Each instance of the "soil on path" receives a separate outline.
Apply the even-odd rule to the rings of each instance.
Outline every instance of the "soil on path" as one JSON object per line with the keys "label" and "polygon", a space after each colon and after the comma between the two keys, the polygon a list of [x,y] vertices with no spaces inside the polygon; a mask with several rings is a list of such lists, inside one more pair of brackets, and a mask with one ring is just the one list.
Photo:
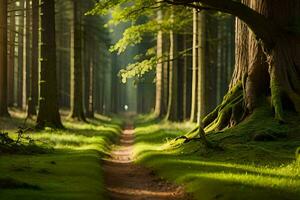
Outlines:
{"label": "soil on path", "polygon": [[165,181],[158,177],[156,177],[152,171],[143,167],[137,165],[133,163],[133,155],[132,157],[134,139],[133,130],[133,125],[127,125],[122,134],[120,140],[119,144],[114,148],[111,154],[111,158],[104,161],[104,165],[105,183],[108,196],[109,200],[188,200],[192,198],[189,195],[185,193],[182,187],[176,186],[172,184]]}

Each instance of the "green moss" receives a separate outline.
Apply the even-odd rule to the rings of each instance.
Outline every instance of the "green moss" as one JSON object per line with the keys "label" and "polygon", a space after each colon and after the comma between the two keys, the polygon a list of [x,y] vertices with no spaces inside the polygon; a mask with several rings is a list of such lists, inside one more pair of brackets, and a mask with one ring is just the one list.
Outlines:
{"label": "green moss", "polygon": [[[136,135],[136,142],[134,150],[136,158],[136,162],[151,168],[159,175],[171,181],[181,184],[199,200],[216,199],[298,199],[300,195],[300,168],[299,161],[295,161],[295,151],[300,145],[300,133],[299,117],[291,114],[288,115],[289,124],[280,124],[273,118],[271,108],[263,107],[254,112],[252,115],[234,128],[226,129],[222,132],[209,133],[207,136],[209,140],[217,143],[224,148],[224,151],[216,151],[203,148],[199,142],[193,141],[184,144],[179,140],[175,142],[172,139],[184,134],[189,129],[193,129],[194,124],[184,124],[162,123],[143,126],[138,126],[135,131]],[[266,132],[275,135],[276,140],[271,142],[256,142],[252,140],[253,135],[260,132]]]}

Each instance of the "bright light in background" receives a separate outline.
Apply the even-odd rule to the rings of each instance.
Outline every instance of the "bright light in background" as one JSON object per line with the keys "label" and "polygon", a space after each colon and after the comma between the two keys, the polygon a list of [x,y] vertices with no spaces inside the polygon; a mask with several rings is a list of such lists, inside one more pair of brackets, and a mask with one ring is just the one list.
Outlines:
{"label": "bright light in background", "polygon": [[127,111],[129,108],[129,106],[127,105],[124,106],[125,111]]}

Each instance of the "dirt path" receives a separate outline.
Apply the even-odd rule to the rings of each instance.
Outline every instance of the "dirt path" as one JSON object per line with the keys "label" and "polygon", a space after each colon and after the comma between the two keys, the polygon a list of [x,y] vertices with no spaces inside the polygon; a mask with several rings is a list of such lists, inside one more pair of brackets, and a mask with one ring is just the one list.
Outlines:
{"label": "dirt path", "polygon": [[123,131],[119,144],[113,149],[110,160],[104,160],[104,168],[106,189],[110,200],[187,200],[192,199],[185,194],[182,188],[171,184],[157,177],[149,170],[140,166],[134,164],[133,161],[132,152],[134,140],[133,131],[133,127],[129,124]]}

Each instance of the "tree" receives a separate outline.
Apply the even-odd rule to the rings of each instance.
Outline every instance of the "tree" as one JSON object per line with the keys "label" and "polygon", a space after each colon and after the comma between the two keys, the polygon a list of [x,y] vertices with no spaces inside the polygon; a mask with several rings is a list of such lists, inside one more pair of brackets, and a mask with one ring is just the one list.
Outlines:
{"label": "tree", "polygon": [[272,106],[274,110],[275,119],[284,122],[284,108],[290,107],[299,113],[300,111],[300,80],[299,75],[300,65],[297,59],[300,52],[299,47],[296,45],[299,40],[298,22],[299,8],[299,2],[296,0],[291,0],[283,2],[279,1],[274,2],[269,0],[261,1],[253,0],[242,3],[229,0],[220,1],[216,0],[179,1],[165,1],[172,4],[189,6],[201,9],[211,9],[232,14],[242,20],[249,28],[255,36],[255,40],[250,39],[248,46],[251,50],[245,55],[250,57],[251,61],[245,66],[236,65],[234,75],[229,93],[224,97],[223,102],[216,110],[206,117],[203,124],[214,124],[209,129],[220,129],[230,123],[235,124],[242,120],[245,113],[251,113],[257,108],[262,106],[262,102],[267,102],[268,96],[270,97]]}
{"label": "tree", "polygon": [[[14,102],[14,84],[15,62],[15,41],[16,29],[16,25],[15,12],[13,11],[9,13],[9,45],[8,52],[9,50],[8,67],[8,106],[13,106]],[[9,2],[9,8],[7,9],[15,10],[16,8],[15,3],[13,2]]]}
{"label": "tree", "polygon": [[50,126],[56,128],[62,128],[63,126],[61,122],[59,111],[58,102],[57,84],[56,75],[56,58],[55,29],[55,0],[40,0],[40,50],[40,78],[39,85],[40,89],[39,104],[39,109],[37,119],[37,127],[42,128],[46,126]]}
{"label": "tree", "polygon": [[[157,51],[156,53],[158,58],[158,62],[156,68],[156,93],[155,106],[155,110],[154,112],[157,117],[162,117],[165,115],[166,109],[164,106],[164,99],[162,98],[165,98],[164,93],[163,81],[164,77],[163,69],[164,61],[163,63],[164,43],[164,39],[163,35],[164,35],[163,31],[159,30],[157,34],[157,43],[156,47]],[[162,22],[163,14],[162,10],[158,10],[157,15],[157,20]]]}
{"label": "tree", "polygon": [[38,58],[39,60],[38,51],[38,46],[39,34],[38,30],[39,16],[39,0],[32,0],[32,54],[31,58],[30,75],[30,86],[29,93],[30,91],[28,102],[28,108],[27,115],[29,116],[36,115],[36,108],[38,100]]}
{"label": "tree", "polygon": [[207,73],[206,72],[207,67],[206,58],[206,15],[203,11],[199,13],[198,38],[198,104],[197,108],[198,108],[197,116],[197,120],[198,124],[200,123],[203,118],[206,114],[207,105],[206,96],[207,95],[206,86]]}
{"label": "tree", "polygon": [[7,107],[7,0],[0,0],[0,116],[4,116],[5,117],[9,116],[8,110]]}
{"label": "tree", "polygon": [[192,84],[191,91],[192,89],[191,96],[191,111],[190,120],[191,122],[195,122],[196,121],[197,109],[197,90],[198,84],[197,86],[198,78],[198,58],[197,60],[198,54],[197,48],[198,44],[198,24],[199,26],[198,17],[198,11],[195,9],[193,9],[193,42],[192,51],[193,49],[192,56]]}
{"label": "tree", "polygon": [[71,110],[70,117],[74,119],[85,121],[86,121],[83,108],[83,89],[82,80],[83,76],[82,55],[82,39],[81,20],[80,7],[77,0],[73,0],[73,21],[71,35],[71,84],[70,82],[71,88],[71,96],[70,94]]}
{"label": "tree", "polygon": [[25,110],[28,104],[29,90],[30,90],[29,86],[30,82],[30,78],[31,58],[31,30],[30,26],[31,22],[30,12],[31,8],[30,4],[30,0],[25,0],[25,8],[24,27],[24,39],[23,54],[24,52],[23,59],[23,81],[22,86],[23,84],[22,104],[22,108]]}
{"label": "tree", "polygon": [[18,17],[18,41],[18,61],[17,72],[18,76],[16,81],[17,87],[17,104],[18,108],[23,108],[23,60],[24,62],[23,56],[24,48],[23,50],[24,44],[24,12],[25,0],[20,0],[18,10],[19,10],[17,15]]}

